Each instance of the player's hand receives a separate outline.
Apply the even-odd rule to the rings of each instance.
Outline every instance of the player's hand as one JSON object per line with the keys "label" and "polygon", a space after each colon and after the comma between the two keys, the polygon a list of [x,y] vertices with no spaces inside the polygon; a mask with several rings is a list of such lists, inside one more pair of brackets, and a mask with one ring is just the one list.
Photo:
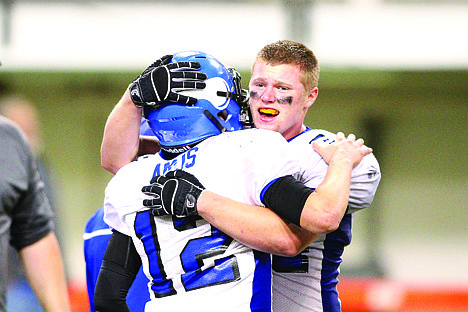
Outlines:
{"label": "player's hand", "polygon": [[142,192],[155,198],[150,199],[144,199],[143,204],[144,206],[152,209],[153,214],[157,216],[166,215],[173,215],[177,217],[184,217],[198,215],[197,208],[197,202],[201,194],[205,190],[204,186],[200,183],[196,177],[191,174],[181,170],[167,172],[166,176],[156,176],[151,180],[151,184],[142,188]]}
{"label": "player's hand", "polygon": [[198,99],[180,94],[178,92],[187,90],[204,89],[206,85],[204,81],[207,79],[206,73],[197,71],[201,68],[199,62],[191,61],[186,61],[171,63],[172,55],[166,55],[152,64],[130,84],[129,89],[131,98],[135,105],[140,106],[147,105],[152,106],[157,109],[163,101],[167,101],[191,105],[195,104]]}
{"label": "player's hand", "polygon": [[372,153],[372,149],[364,145],[364,139],[356,139],[354,134],[350,134],[346,139],[345,135],[341,132],[338,132],[335,142],[331,144],[323,144],[313,141],[313,147],[315,151],[317,151],[328,164],[335,159],[342,159],[346,158],[352,163],[354,167],[358,165],[364,156]]}

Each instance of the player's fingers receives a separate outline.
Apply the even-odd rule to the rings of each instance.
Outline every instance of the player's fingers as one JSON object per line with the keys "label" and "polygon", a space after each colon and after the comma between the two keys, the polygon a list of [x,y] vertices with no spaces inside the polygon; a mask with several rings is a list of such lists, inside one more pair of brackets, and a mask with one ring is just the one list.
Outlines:
{"label": "player's fingers", "polygon": [[172,78],[181,79],[186,79],[201,80],[205,80],[207,79],[207,75],[205,73],[196,71],[172,71],[171,74]]}
{"label": "player's fingers", "polygon": [[154,67],[152,68],[159,66],[167,64],[171,61],[172,57],[172,55],[166,55],[158,59],[152,63],[149,67]]}
{"label": "player's fingers", "polygon": [[174,170],[172,170],[167,172],[165,175],[165,177],[169,178],[168,179],[172,178],[176,178],[176,175],[178,171],[181,171],[178,169]]}
{"label": "player's fingers", "polygon": [[179,61],[181,62],[176,62],[166,65],[168,69],[200,69],[201,67],[199,62],[193,61]]}
{"label": "player's fingers", "polygon": [[159,207],[152,207],[151,210],[151,214],[154,216],[161,216],[168,215],[167,211],[161,206],[157,206]]}
{"label": "player's fingers", "polygon": [[189,81],[173,81],[172,84],[172,88],[170,88],[174,91],[194,89],[204,89],[206,86],[205,82]]}
{"label": "player's fingers", "polygon": [[347,138],[348,140],[355,141],[356,139],[356,138],[354,134],[349,134]]}
{"label": "player's fingers", "polygon": [[356,140],[356,143],[358,147],[360,147],[364,145],[364,140],[361,138],[360,138]]}
{"label": "player's fingers", "polygon": [[343,132],[338,132],[336,138],[337,141],[340,141],[345,139],[345,136]]}
{"label": "player's fingers", "polygon": [[144,199],[143,202],[143,206],[150,208],[162,208],[161,201],[160,199]]}
{"label": "player's fingers", "polygon": [[312,144],[313,149],[317,152],[320,153],[321,148],[322,150],[322,145],[315,141],[313,141]]}
{"label": "player's fingers", "polygon": [[158,184],[151,184],[153,185],[143,186],[141,190],[141,191],[147,195],[154,196],[152,197],[158,198],[160,193],[161,193],[162,186]]}
{"label": "player's fingers", "polygon": [[312,144],[313,149],[318,153],[319,153],[326,163],[330,163],[330,161],[334,154],[336,150],[336,144],[326,144],[322,142],[313,141]]}
{"label": "player's fingers", "polygon": [[373,151],[373,149],[364,145],[360,147],[361,150],[364,156],[372,153]]}
{"label": "player's fingers", "polygon": [[172,59],[173,55],[166,55],[160,58],[161,65],[165,65],[169,63]]}
{"label": "player's fingers", "polygon": [[164,184],[166,181],[167,180],[166,177],[162,176],[155,176],[151,179],[150,183],[152,184],[155,183]]}
{"label": "player's fingers", "polygon": [[168,101],[184,104],[190,105],[194,105],[197,101],[197,99],[193,97],[189,97],[184,95],[178,94],[174,92],[170,92],[170,93],[167,98]]}

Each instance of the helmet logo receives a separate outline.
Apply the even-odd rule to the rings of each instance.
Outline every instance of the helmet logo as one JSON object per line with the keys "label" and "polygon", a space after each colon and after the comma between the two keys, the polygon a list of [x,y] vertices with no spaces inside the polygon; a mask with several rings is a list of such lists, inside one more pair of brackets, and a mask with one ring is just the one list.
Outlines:
{"label": "helmet logo", "polygon": [[218,91],[228,92],[228,91],[232,92],[233,90],[229,88],[227,82],[223,79],[219,77],[214,77],[205,81],[206,85],[205,89],[199,90],[200,89],[194,90],[190,90],[179,92],[180,94],[194,97],[200,100],[203,99],[208,101],[215,107],[220,110],[226,109],[229,103],[230,99],[225,97],[219,96],[217,94]]}

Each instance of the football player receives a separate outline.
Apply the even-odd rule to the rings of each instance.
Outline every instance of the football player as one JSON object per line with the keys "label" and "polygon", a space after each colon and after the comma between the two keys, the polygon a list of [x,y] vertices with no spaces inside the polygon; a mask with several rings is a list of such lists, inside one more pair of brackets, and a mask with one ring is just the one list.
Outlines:
{"label": "football player", "polygon": [[[250,102],[253,120],[256,127],[278,131],[292,144],[310,144],[314,138],[319,137],[331,143],[335,140],[335,135],[323,130],[310,129],[303,124],[305,115],[308,109],[315,101],[318,95],[319,64],[313,52],[298,42],[283,40],[266,46],[259,52],[254,64],[250,86],[251,98]],[[369,179],[365,182],[353,179],[351,183],[351,191],[350,208],[335,231],[326,232],[300,255],[290,259],[274,257],[275,266],[273,287],[274,311],[282,311],[290,309],[296,311],[341,311],[341,305],[336,287],[338,282],[339,267],[344,248],[350,244],[352,224],[355,212],[370,205],[380,180],[380,170],[377,162],[373,156],[369,156],[361,164],[361,169],[356,171],[354,178],[361,172],[360,178],[364,178],[367,170]],[[233,237],[246,243],[252,239],[251,246],[264,250],[270,247],[272,253],[294,255],[298,253],[307,241],[299,238],[295,245],[291,240],[286,243],[274,242],[275,236],[270,235],[270,240],[245,229],[248,225],[263,228],[267,219],[261,213],[251,209],[235,215],[236,209],[222,209],[218,206],[209,213],[204,211],[203,204],[198,211],[202,216]],[[138,116],[138,109],[128,98],[121,101],[109,117],[102,148],[103,154],[103,166],[109,170],[115,170],[122,164],[128,162],[132,154],[125,149],[137,140],[124,134],[131,133],[131,116]],[[314,218],[318,221],[327,219],[318,211]],[[122,118],[129,122],[125,124],[114,122]],[[105,157],[111,149],[113,152],[112,157]],[[247,233],[254,233],[251,237],[244,237]],[[239,232],[239,224],[245,227]],[[241,218],[246,218],[243,222],[234,217]],[[313,188],[317,183],[308,183]],[[275,249],[275,245],[284,247]],[[319,170],[325,171],[326,167]]]}
{"label": "football player", "polygon": [[[355,212],[367,207],[371,204],[380,180],[379,165],[373,154],[365,157],[353,171],[350,187],[349,205],[346,214],[331,215],[320,209],[293,210],[280,191],[274,199],[276,204],[282,203],[276,213],[290,222],[317,235],[315,241],[309,244],[305,235],[295,244],[288,241],[284,244],[279,243],[278,236],[269,235],[266,212],[252,207],[241,206],[237,208],[235,203],[219,204],[225,199],[207,197],[202,201],[197,213],[219,229],[243,243],[254,248],[275,254],[273,258],[273,295],[274,311],[341,311],[341,305],[336,287],[338,282],[339,267],[344,247],[350,244],[352,223]],[[265,47],[259,53],[254,64],[250,85],[250,102],[252,115],[255,125],[260,128],[279,132],[293,145],[308,145],[320,139],[330,143],[336,140],[336,136],[328,131],[307,128],[302,123],[308,108],[312,105],[318,94],[317,84],[319,71],[318,63],[312,52],[302,44],[290,41],[280,41]],[[312,172],[302,174],[301,178],[312,190],[318,188],[327,170],[325,163],[315,165]],[[176,194],[172,192],[162,193],[162,187],[148,188],[160,199],[146,202],[146,206],[161,205],[164,198]],[[273,208],[270,203],[263,201],[269,208]],[[182,178],[179,183],[185,183]]]}
{"label": "football player", "polygon": [[[302,201],[291,197],[292,205],[304,206],[307,199],[313,193],[310,189],[300,185],[290,175],[299,176],[304,173],[297,168],[310,168],[324,160],[308,145],[291,146],[276,132],[257,129],[239,131],[242,127],[240,120],[241,107],[235,102],[241,98],[235,87],[233,76],[222,65],[209,55],[191,52],[186,54],[182,53],[174,56],[175,61],[186,60],[198,60],[207,76],[206,88],[197,94],[198,101],[194,105],[164,104],[157,109],[145,108],[145,114],[163,149],[161,153],[142,157],[119,170],[106,189],[105,220],[115,230],[106,251],[96,287],[95,298],[96,309],[100,311],[128,311],[125,301],[126,291],[133,282],[135,272],[142,263],[146,275],[150,280],[150,299],[145,310],[198,311],[271,311],[271,265],[269,255],[255,251],[231,238],[197,216],[179,217],[166,216],[158,217],[157,209],[144,207],[141,201],[146,198],[140,189],[156,176],[162,175],[171,170],[180,169],[196,175],[201,181],[193,180],[188,189],[195,200],[202,194],[205,186],[217,193],[246,204],[262,205],[263,194],[272,197],[271,204],[275,205],[275,192],[265,193],[281,177],[286,177],[283,181],[294,194],[301,194]],[[362,141],[352,142],[348,147],[354,153],[346,153],[338,148],[330,161],[330,168],[335,167],[343,177],[344,185],[331,183],[323,187],[323,194],[328,194],[331,189],[337,197],[327,204],[328,208],[344,212],[349,194],[349,182],[352,169],[370,149],[363,147]],[[194,201],[185,201],[186,207],[191,208]],[[322,192],[316,192],[313,197],[322,196]],[[280,184],[274,190],[284,190]],[[288,231],[289,226],[284,224],[284,231]]]}

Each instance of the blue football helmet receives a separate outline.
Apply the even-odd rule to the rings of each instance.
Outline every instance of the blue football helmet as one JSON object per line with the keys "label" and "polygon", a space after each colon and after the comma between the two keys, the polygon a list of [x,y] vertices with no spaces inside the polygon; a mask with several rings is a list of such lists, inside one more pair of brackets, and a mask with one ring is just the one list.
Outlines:
{"label": "blue football helmet", "polygon": [[233,69],[228,69],[211,55],[197,51],[185,51],[174,54],[171,62],[190,61],[198,61],[201,66],[200,71],[207,75],[206,88],[199,90],[182,91],[181,94],[194,97],[198,99],[194,105],[189,105],[172,102],[163,103],[160,108],[154,109],[149,106],[144,106],[144,115],[163,150],[173,153],[183,152],[196,143],[211,136],[214,136],[226,131],[234,131],[242,129],[244,121],[248,120],[247,112],[249,112],[247,92],[240,87],[240,75]]}
{"label": "blue football helmet", "polygon": [[154,133],[149,126],[149,125],[146,119],[142,118],[140,126],[140,136],[154,136]]}

